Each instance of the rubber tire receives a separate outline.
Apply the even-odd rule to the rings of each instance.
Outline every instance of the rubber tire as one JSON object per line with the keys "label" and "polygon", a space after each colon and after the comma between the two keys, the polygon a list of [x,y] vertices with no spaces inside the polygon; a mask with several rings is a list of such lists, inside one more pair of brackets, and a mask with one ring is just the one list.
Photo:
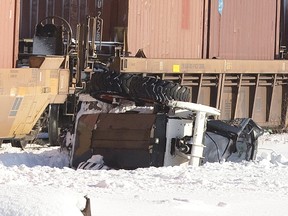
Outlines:
{"label": "rubber tire", "polygon": [[130,83],[133,78],[134,75],[130,74],[119,73],[112,71],[107,71],[103,72],[95,72],[92,76],[91,80],[89,84],[89,94],[93,97],[97,99],[108,103],[112,103],[114,97],[118,97],[123,98],[130,99],[129,92],[129,87]]}
{"label": "rubber tire", "polygon": [[186,87],[174,82],[165,80],[158,79],[154,77],[141,77],[139,76],[134,78],[131,82],[130,87],[130,96],[136,100],[142,100],[148,102],[154,102],[162,104],[164,104],[171,100],[182,101],[189,101],[190,97],[190,92],[189,88]]}
{"label": "rubber tire", "polygon": [[[138,102],[158,103],[163,104],[167,103],[170,100],[185,101],[189,101],[190,97],[190,90],[186,87],[174,82],[165,80],[158,79],[154,77],[149,76],[143,77],[139,75],[124,73],[119,73],[112,71],[106,71],[104,72],[95,72],[92,76],[89,86],[90,86],[89,94],[93,97],[99,100],[106,102],[112,102],[114,97],[119,97],[124,98]],[[112,96],[110,100],[104,96]]]}
{"label": "rubber tire", "polygon": [[59,128],[58,124],[59,120],[59,111],[60,105],[56,104],[51,104],[49,105],[48,124],[48,132],[49,142],[51,146],[59,146],[59,140],[58,142],[59,132]]}

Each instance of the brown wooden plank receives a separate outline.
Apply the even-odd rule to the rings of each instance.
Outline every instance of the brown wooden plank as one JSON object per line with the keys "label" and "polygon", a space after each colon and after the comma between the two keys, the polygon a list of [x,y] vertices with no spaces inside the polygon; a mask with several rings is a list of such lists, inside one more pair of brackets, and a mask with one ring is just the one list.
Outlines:
{"label": "brown wooden plank", "polygon": [[141,130],[127,128],[121,129],[116,129],[104,128],[106,129],[97,128],[97,129],[93,131],[93,140],[111,140],[115,141],[122,140],[136,141],[145,140],[149,140],[150,138],[150,133],[151,129]]}
{"label": "brown wooden plank", "polygon": [[123,140],[119,141],[103,140],[93,140],[92,143],[92,148],[96,148],[115,149],[146,149],[148,152],[149,148],[149,144],[151,144],[147,141],[137,141]]}
{"label": "brown wooden plank", "polygon": [[99,116],[99,112],[98,114],[86,114],[82,115],[78,121],[78,125],[77,128],[81,125],[85,125],[85,127],[92,131],[94,129],[95,125],[96,122]]}
{"label": "brown wooden plank", "polygon": [[138,130],[151,128],[155,121],[156,115],[154,114],[131,114],[123,113],[119,114],[113,113],[109,113],[111,114],[101,114],[97,122],[97,128],[121,129],[140,129]]}

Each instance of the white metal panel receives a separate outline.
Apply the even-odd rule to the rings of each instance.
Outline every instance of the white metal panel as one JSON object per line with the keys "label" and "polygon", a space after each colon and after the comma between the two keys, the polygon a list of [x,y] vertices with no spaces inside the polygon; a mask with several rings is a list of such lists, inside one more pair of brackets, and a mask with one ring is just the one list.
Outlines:
{"label": "white metal panel", "polygon": [[183,164],[183,165],[187,165],[189,161],[189,157],[187,155],[183,154],[183,155],[179,153],[174,155],[171,155],[171,142],[172,138],[177,138],[175,137],[181,138],[185,136],[192,136],[193,122],[192,120],[182,119],[168,119],[166,133],[166,149],[164,159],[164,166],[175,166]]}

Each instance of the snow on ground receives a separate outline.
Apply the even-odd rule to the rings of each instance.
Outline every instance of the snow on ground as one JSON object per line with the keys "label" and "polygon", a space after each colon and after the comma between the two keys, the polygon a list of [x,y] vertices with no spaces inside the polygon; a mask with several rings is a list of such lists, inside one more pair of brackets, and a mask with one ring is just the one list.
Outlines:
{"label": "snow on ground", "polygon": [[5,144],[0,151],[0,216],[33,215],[81,215],[81,210],[85,205],[85,196],[90,197],[92,215],[119,216],[136,215],[140,216],[173,215],[230,216],[252,216],[278,216],[287,215],[288,209],[288,134],[279,134],[277,135],[263,135],[259,141],[259,151],[256,161],[236,163],[231,162],[207,164],[201,167],[173,167],[138,169],[130,171],[124,170],[74,170],[68,167],[68,153],[57,148],[46,148],[19,150]]}

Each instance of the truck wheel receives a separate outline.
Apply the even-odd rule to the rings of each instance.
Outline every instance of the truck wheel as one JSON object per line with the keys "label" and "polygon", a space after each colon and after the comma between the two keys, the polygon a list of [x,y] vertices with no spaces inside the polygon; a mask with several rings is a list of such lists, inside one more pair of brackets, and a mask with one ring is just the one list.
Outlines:
{"label": "truck wheel", "polygon": [[130,96],[136,100],[140,100],[148,102],[154,102],[158,103],[163,104],[169,101],[170,100],[185,101],[189,101],[190,97],[190,90],[186,87],[174,82],[158,79],[154,77],[148,77],[150,76],[144,77],[139,76],[133,78],[130,85]]}
{"label": "truck wheel", "polygon": [[89,92],[91,96],[99,100],[106,102],[112,102],[115,97],[123,98],[136,101],[137,102],[141,102],[158,103],[163,104],[170,100],[185,101],[189,101],[190,97],[190,90],[186,87],[174,82],[158,79],[154,77],[146,76],[148,77],[143,77],[139,75],[123,73],[119,73],[112,71],[106,71],[104,72],[97,72],[93,74],[90,83],[90,88]]}
{"label": "truck wheel", "polygon": [[111,103],[113,102],[113,98],[124,98],[128,99],[129,97],[129,86],[133,76],[132,74],[122,74],[112,71],[106,71],[104,72],[97,72],[93,74],[90,82],[89,93],[91,96],[97,99],[106,102]]}
{"label": "truck wheel", "polygon": [[49,108],[48,121],[48,132],[49,142],[51,146],[59,146],[58,138],[59,134],[59,128],[58,124],[59,118],[59,105],[57,104],[50,104]]}

